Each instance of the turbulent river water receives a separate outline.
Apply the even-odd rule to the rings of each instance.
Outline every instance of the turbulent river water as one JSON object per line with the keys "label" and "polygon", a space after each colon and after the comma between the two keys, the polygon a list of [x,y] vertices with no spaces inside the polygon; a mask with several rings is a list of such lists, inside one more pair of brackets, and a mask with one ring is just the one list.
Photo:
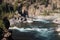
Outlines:
{"label": "turbulent river water", "polygon": [[[21,23],[18,25],[14,25],[19,27],[14,27],[12,30],[12,37],[16,40],[60,40],[57,38],[59,38],[56,31],[55,32],[55,28],[57,25],[49,21],[34,21],[34,22],[30,24],[28,23]],[[20,27],[21,26],[23,27]]]}

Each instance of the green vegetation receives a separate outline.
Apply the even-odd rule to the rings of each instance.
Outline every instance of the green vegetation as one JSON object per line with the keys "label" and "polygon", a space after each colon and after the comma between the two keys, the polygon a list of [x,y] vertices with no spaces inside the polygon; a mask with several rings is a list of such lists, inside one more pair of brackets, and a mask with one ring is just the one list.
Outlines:
{"label": "green vegetation", "polygon": [[10,18],[11,17],[13,16],[14,12],[9,12],[11,11],[7,12],[3,10],[3,6],[4,8],[6,4],[5,5],[4,3],[0,5],[0,19],[1,19],[6,16]]}
{"label": "green vegetation", "polygon": [[2,20],[0,20],[0,28],[1,28],[5,29],[5,25],[4,25]]}
{"label": "green vegetation", "polygon": [[44,16],[50,15],[48,11],[46,9],[43,13]]}
{"label": "green vegetation", "polygon": [[40,0],[42,4],[46,4],[46,0]]}

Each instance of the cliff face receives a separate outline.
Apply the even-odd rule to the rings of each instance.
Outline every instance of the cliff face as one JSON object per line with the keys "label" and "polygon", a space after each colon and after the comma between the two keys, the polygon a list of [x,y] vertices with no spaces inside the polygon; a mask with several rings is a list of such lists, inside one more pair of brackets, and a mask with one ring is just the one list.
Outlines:
{"label": "cliff face", "polygon": [[[24,3],[24,2],[27,2],[28,3],[28,2],[34,3],[34,2],[36,3],[36,2],[38,3],[38,2],[41,3],[44,2],[45,4],[49,4],[50,3],[52,6],[54,4],[57,6],[57,8],[60,8],[60,0],[46,0],[46,3],[44,2],[44,0],[4,0],[4,2],[11,3],[11,4],[15,4],[16,1],[18,1],[21,2],[22,1]],[[50,2],[48,3],[48,2]]]}
{"label": "cliff face", "polygon": [[[25,2],[23,1],[32,2],[41,2],[45,0],[5,0],[3,1],[6,2],[12,3],[18,1],[22,1]],[[49,1],[46,0],[46,1],[50,3],[54,3],[60,6],[60,0],[47,0]]]}
{"label": "cliff face", "polygon": [[[4,0],[5,4],[6,2],[11,4],[15,6],[16,3],[15,2],[19,3],[17,2],[19,2],[23,4],[23,6],[25,6],[27,8],[28,6],[28,12],[31,17],[31,15],[34,16],[35,15],[36,16],[40,14],[42,14],[46,12],[46,13],[51,11],[56,10],[58,11],[57,8],[59,9],[60,7],[60,0]],[[22,6],[22,10],[24,10],[24,7],[23,8]]]}
{"label": "cliff face", "polygon": [[52,0],[52,4],[53,2],[56,6],[57,4],[57,8],[60,8],[60,0]]}

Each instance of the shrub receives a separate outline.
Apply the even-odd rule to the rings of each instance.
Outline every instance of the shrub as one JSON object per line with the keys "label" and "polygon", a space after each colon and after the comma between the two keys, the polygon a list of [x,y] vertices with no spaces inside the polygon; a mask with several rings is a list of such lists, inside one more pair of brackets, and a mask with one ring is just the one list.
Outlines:
{"label": "shrub", "polygon": [[2,20],[0,20],[0,28],[4,29],[5,27],[5,25],[4,25]]}

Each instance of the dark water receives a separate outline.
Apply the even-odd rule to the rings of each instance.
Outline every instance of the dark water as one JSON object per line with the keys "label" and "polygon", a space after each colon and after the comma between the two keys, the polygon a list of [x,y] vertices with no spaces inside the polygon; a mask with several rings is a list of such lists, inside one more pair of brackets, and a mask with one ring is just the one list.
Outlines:
{"label": "dark water", "polygon": [[54,32],[56,31],[49,29],[47,29],[47,30],[43,28],[44,29],[40,29],[30,30],[25,29],[27,30],[23,29],[24,30],[18,29],[13,30],[13,33],[12,34],[14,39],[17,40],[56,40],[58,38],[57,33]]}
{"label": "dark water", "polygon": [[[57,24],[55,24],[51,22],[47,23],[43,22],[39,22],[37,21],[35,22],[34,20],[34,22],[30,24],[27,23],[23,24],[25,23],[21,23],[19,27],[17,24],[18,28],[18,29],[11,30],[13,31],[12,36],[14,39],[15,40],[60,40],[58,35],[57,34],[56,30],[55,32],[55,27],[57,27]],[[21,27],[20,28],[20,26],[21,26]]]}

